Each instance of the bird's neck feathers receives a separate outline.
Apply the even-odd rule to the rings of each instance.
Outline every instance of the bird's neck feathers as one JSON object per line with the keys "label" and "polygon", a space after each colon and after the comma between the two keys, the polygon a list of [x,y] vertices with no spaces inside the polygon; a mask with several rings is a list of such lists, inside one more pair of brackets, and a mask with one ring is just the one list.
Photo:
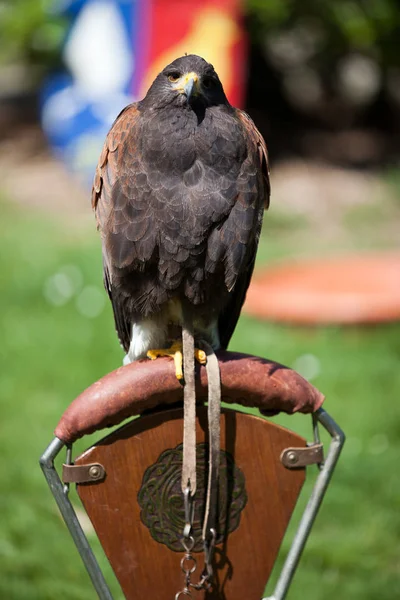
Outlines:
{"label": "bird's neck feathers", "polygon": [[139,104],[138,109],[148,116],[152,123],[159,120],[163,122],[170,121],[172,126],[175,123],[177,118],[182,117],[187,124],[191,123],[193,127],[200,126],[206,119],[206,122],[213,118],[214,113],[219,113],[232,114],[235,110],[229,103],[207,106],[201,101],[189,103],[185,102],[170,102],[160,103],[153,105],[150,99],[146,96]]}
{"label": "bird's neck feathers", "polygon": [[139,110],[148,110],[156,112],[162,110],[169,109],[173,110],[190,111],[194,112],[197,116],[204,115],[207,110],[219,108],[217,109],[233,110],[224,93],[214,102],[208,100],[201,96],[196,98],[188,103],[185,94],[171,94],[169,90],[165,90],[159,84],[157,84],[157,78],[148,91],[146,95],[139,103]]}

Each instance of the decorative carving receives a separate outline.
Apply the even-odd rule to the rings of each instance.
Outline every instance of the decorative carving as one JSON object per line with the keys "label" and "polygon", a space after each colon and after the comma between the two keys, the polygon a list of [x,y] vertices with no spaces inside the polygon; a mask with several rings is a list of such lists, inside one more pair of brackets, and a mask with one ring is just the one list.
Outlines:
{"label": "decorative carving", "polygon": [[[141,520],[149,529],[152,536],[157,542],[162,543],[172,550],[178,552],[182,552],[182,532],[185,524],[183,498],[181,487],[182,453],[183,447],[181,443],[176,448],[167,450],[162,453],[156,463],[147,468],[143,476],[142,485],[138,494],[138,501],[141,508]],[[218,520],[217,543],[221,543],[225,538],[239,526],[240,514],[247,502],[247,495],[245,487],[245,478],[241,470],[236,466],[230,453],[220,450],[220,465],[218,503]],[[203,550],[202,537],[202,528],[205,504],[205,497],[208,472],[208,444],[201,443],[196,445],[197,463],[197,490],[194,498],[195,506],[193,528],[193,535],[195,543],[193,551],[198,552]]]}

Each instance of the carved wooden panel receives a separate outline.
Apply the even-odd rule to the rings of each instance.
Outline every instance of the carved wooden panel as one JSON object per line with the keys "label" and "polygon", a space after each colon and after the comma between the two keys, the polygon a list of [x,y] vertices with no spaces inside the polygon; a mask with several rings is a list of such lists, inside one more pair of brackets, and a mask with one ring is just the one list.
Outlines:
{"label": "carved wooden panel", "polygon": [[[182,510],[179,495],[179,446],[182,442],[183,426],[182,411],[176,408],[140,417],[104,439],[75,460],[75,464],[100,463],[106,468],[106,479],[99,483],[78,485],[78,492],[127,599],[131,600],[155,597],[159,600],[172,600],[183,585],[183,575],[180,569],[181,552],[173,528],[181,528]],[[305,470],[288,471],[280,462],[280,454],[287,446],[305,446],[305,439],[261,418],[225,409],[221,418],[221,462],[226,478],[222,477],[221,504],[225,504],[225,530],[232,532],[217,546],[214,563],[216,585],[213,592],[193,592],[193,597],[202,600],[260,600],[305,478]],[[202,444],[207,442],[207,428],[206,409],[199,408],[196,433],[201,464]],[[202,554],[195,554],[199,564],[194,580],[203,567]],[[200,531],[201,500],[198,500],[197,530]],[[164,531],[169,541],[161,539]],[[200,476],[198,485],[204,478]]]}

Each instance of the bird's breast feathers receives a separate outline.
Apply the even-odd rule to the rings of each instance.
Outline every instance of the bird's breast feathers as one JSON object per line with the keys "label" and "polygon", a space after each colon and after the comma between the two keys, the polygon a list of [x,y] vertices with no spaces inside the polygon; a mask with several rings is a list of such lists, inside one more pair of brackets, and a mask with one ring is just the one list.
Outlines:
{"label": "bird's breast feathers", "polygon": [[196,161],[200,162],[205,168],[210,167],[214,173],[225,174],[240,167],[246,156],[246,142],[241,125],[233,114],[217,107],[206,110],[203,120],[199,123],[194,112],[183,108],[175,108],[168,111],[157,111],[149,117],[145,116],[141,125],[140,140],[142,158],[145,167],[167,173],[174,173],[182,175],[191,169]]}

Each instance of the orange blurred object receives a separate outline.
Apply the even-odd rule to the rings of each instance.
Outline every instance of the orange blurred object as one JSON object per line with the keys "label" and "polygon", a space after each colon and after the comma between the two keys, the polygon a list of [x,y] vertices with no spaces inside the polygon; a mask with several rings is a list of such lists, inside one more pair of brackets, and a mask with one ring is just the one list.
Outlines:
{"label": "orange blurred object", "polygon": [[374,323],[400,320],[400,251],[373,255],[347,256],[332,259],[314,260],[284,264],[256,273],[249,289],[244,309],[247,314],[266,320],[307,324],[341,324]]}
{"label": "orange blurred object", "polygon": [[152,0],[149,4],[149,12],[150,34],[147,39],[147,65],[141,84],[139,96],[144,96],[157,74],[168,64],[183,54],[197,54],[213,64],[223,84],[225,92],[231,104],[238,107],[243,106],[247,73],[246,67],[247,49],[247,42],[243,19],[243,4],[241,0],[168,0]]}

